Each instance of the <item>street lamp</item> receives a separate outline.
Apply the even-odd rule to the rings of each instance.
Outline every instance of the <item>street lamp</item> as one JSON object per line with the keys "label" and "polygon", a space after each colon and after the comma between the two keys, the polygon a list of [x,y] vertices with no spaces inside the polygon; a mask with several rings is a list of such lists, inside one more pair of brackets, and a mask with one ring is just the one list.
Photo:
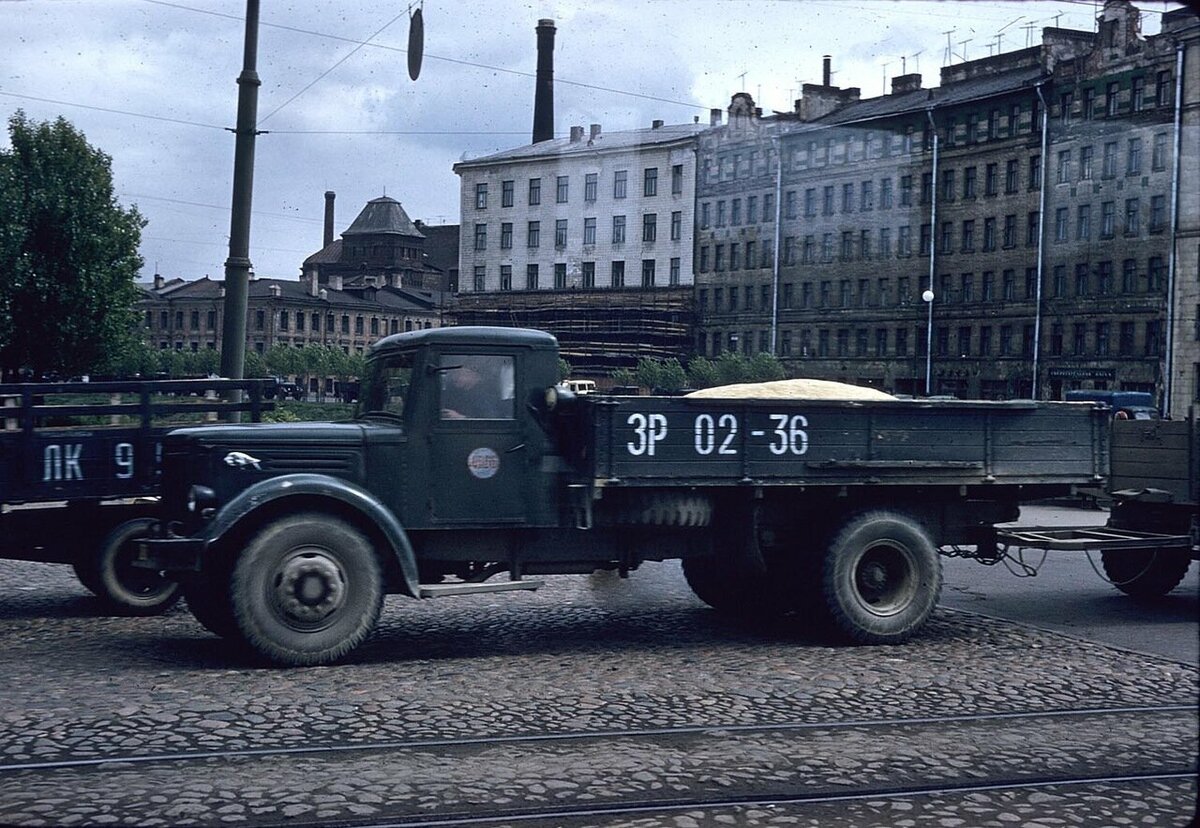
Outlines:
{"label": "street lamp", "polygon": [[923,291],[921,298],[927,305],[926,371],[925,380],[925,396],[931,395],[931,376],[933,341],[933,308],[935,296],[931,286]]}

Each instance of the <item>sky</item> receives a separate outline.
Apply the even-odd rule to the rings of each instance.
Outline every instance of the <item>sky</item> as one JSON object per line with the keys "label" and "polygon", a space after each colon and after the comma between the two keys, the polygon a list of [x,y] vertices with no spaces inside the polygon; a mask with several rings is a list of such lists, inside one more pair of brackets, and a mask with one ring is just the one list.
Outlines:
{"label": "sky", "polygon": [[[537,20],[555,20],[555,132],[564,137],[572,125],[601,124],[605,132],[649,127],[656,118],[671,124],[708,121],[710,108],[726,108],[734,92],[748,91],[765,112],[791,109],[802,83],[820,83],[823,54],[832,56],[833,85],[861,87],[863,98],[881,95],[891,76],[920,71],[925,86],[936,86],[940,67],[1037,44],[1043,25],[1092,30],[1100,4],[1087,0],[601,0],[431,0],[411,5],[364,0],[267,0],[261,3],[257,68],[260,79],[250,255],[257,277],[297,279],[303,259],[321,248],[325,190],[336,192],[335,236],[347,228],[368,200],[385,195],[399,200],[410,217],[431,224],[459,223],[459,181],[452,164],[531,142]],[[0,0],[0,108],[5,120],[0,147],[8,147],[7,120],[20,109],[34,122],[65,118],[111,158],[117,199],[148,219],[142,237],[143,277],[221,278],[228,250],[238,75],[242,71],[246,1],[234,0]],[[419,7],[424,21],[424,56],[418,80],[410,80],[406,61],[411,12]],[[1142,1],[1144,35],[1158,33],[1162,14],[1181,4]]]}

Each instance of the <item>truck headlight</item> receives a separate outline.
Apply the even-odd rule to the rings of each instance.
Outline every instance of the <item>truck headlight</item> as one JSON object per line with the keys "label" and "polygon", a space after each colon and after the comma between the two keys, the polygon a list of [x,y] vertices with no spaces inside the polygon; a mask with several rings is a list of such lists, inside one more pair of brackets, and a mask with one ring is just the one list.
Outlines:
{"label": "truck headlight", "polygon": [[216,494],[211,488],[199,485],[192,485],[188,491],[186,505],[188,512],[195,513],[200,511],[216,502]]}

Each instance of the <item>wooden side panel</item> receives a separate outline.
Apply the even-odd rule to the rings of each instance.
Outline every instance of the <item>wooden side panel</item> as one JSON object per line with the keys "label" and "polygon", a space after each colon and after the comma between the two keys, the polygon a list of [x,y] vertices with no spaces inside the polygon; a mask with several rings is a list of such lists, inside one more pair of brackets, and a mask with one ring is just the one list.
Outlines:
{"label": "wooden side panel", "polygon": [[1164,490],[1170,493],[1173,501],[1180,503],[1196,503],[1200,479],[1196,440],[1196,420],[1135,420],[1117,421],[1113,422],[1111,490],[1115,491],[1148,488]]}

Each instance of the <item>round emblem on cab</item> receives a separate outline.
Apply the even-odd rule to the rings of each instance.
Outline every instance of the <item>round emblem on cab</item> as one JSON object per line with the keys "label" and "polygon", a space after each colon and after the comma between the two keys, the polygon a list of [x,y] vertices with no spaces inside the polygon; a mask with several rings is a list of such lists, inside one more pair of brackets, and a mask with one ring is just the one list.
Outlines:
{"label": "round emblem on cab", "polygon": [[500,457],[492,448],[482,447],[474,450],[468,455],[467,462],[468,469],[472,476],[481,479],[491,478],[498,472],[500,465]]}

